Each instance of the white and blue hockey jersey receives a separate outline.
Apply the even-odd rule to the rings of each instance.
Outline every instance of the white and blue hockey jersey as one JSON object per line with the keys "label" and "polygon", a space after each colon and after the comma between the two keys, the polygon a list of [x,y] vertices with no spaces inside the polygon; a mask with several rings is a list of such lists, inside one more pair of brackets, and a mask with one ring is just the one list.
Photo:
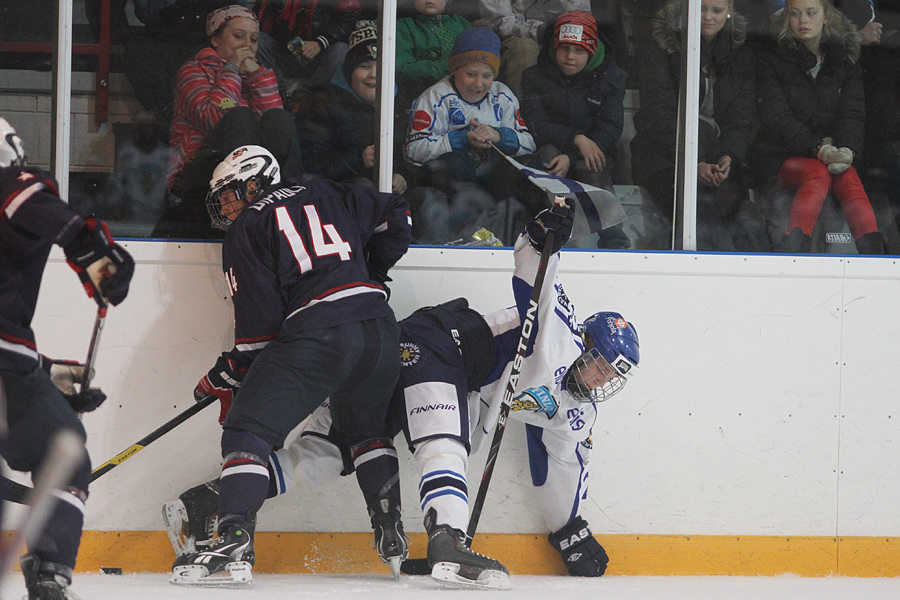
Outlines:
{"label": "white and blue hockey jersey", "polygon": [[520,114],[518,99],[505,84],[495,81],[484,98],[477,103],[469,103],[458,93],[448,75],[424,91],[413,104],[405,146],[405,157],[412,163],[419,166],[448,152],[470,150],[464,136],[453,135],[457,132],[465,132],[473,119],[497,129],[501,135],[501,141],[495,145],[507,155],[518,156],[535,152],[536,145],[533,138]]}

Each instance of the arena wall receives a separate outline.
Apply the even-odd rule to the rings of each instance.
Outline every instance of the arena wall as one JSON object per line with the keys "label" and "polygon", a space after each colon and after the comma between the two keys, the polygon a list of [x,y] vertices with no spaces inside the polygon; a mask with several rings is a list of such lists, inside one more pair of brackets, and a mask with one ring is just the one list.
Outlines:
{"label": "arena wall", "polygon": [[[641,342],[641,366],[623,393],[601,407],[593,438],[593,467],[585,517],[612,557],[610,574],[703,574],[900,575],[900,522],[896,500],[900,495],[900,411],[896,408],[897,370],[895,346],[900,340],[900,265],[895,258],[811,257],[564,251],[560,276],[582,319],[599,310],[618,310],[637,326]],[[95,382],[111,397],[100,410],[83,416],[93,463],[98,466],[192,404],[192,389],[220,352],[232,346],[232,314],[216,243],[126,241],[138,264],[129,299],[109,312],[101,342]],[[161,505],[186,489],[216,475],[219,467],[217,409],[209,408],[96,481],[90,491],[79,571],[119,565],[131,570],[166,571],[173,557],[159,517]],[[267,503],[259,518],[259,569],[275,571],[386,572],[369,546],[369,522],[354,478],[345,476],[315,490],[301,488]],[[481,521],[475,547],[505,561],[514,573],[563,572],[561,562],[546,542],[547,531],[531,492],[522,424],[510,421]],[[418,307],[466,295],[474,308],[486,312],[511,304],[512,253],[510,249],[413,248],[393,271],[391,304],[401,319]],[[41,352],[55,357],[84,359],[96,310],[59,254],[54,252],[47,268],[34,324]],[[413,538],[412,555],[422,555],[425,546],[412,459],[400,443],[405,522]],[[473,498],[484,465],[484,451],[472,457],[468,477]]]}

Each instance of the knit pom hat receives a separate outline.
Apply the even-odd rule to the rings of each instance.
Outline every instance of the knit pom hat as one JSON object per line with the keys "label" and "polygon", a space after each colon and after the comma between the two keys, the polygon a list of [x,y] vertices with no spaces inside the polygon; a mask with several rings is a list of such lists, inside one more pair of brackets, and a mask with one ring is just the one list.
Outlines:
{"label": "knit pom hat", "polygon": [[598,42],[598,30],[596,21],[590,13],[576,10],[563,13],[556,21],[554,32],[554,50],[563,45],[571,45],[579,47],[587,51],[590,59],[596,54]]}
{"label": "knit pom hat", "polygon": [[345,56],[342,68],[343,74],[349,83],[353,72],[361,63],[377,60],[378,52],[378,38],[377,23],[372,20],[361,20],[356,23],[355,29],[349,37],[349,50]]}
{"label": "knit pom hat", "polygon": [[474,62],[484,63],[491,67],[496,78],[500,67],[500,39],[493,31],[485,27],[473,27],[459,33],[454,43],[449,60],[449,68],[451,73],[463,65]]}

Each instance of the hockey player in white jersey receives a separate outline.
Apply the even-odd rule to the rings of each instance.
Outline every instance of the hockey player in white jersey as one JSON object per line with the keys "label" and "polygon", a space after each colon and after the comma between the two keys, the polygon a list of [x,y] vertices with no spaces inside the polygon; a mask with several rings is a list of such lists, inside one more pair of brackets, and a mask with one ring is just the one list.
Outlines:
{"label": "hockey player in white jersey", "polygon": [[[558,206],[539,215],[516,242],[513,284],[516,306],[475,319],[463,299],[422,310],[401,321],[401,375],[393,402],[397,430],[404,430],[419,469],[420,502],[429,536],[428,563],[434,578],[451,584],[493,588],[510,587],[506,569],[496,561],[469,550],[464,535],[469,516],[467,472],[469,450],[476,451],[495,425],[520,334],[521,320],[529,301],[547,228],[556,229],[557,239],[538,305],[535,333],[521,369],[510,416],[526,424],[532,480],[550,533],[549,542],[559,551],[571,575],[601,576],[609,559],[581,515],[581,504],[587,495],[591,429],[597,417],[596,403],[610,398],[621,390],[640,360],[636,329],[617,312],[600,312],[580,323],[558,277],[559,250],[571,233],[571,209]],[[319,407],[294,443],[270,456],[270,494],[280,494],[298,484],[313,486],[346,470],[346,449],[331,431],[328,407]],[[214,485],[204,484],[187,492],[163,510],[170,516],[166,525],[178,553],[207,536],[205,524],[216,503]]]}

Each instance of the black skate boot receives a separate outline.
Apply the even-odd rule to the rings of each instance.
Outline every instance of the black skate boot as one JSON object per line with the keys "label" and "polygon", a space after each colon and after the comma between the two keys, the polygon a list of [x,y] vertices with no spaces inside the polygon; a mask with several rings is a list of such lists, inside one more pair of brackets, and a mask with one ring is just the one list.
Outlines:
{"label": "black skate boot", "polygon": [[400,565],[408,556],[408,539],[405,534],[402,525],[400,508],[394,499],[386,497],[377,498],[369,509],[374,535],[373,549],[376,549],[382,562],[388,564],[395,579],[399,579]]}
{"label": "black skate boot", "polygon": [[181,494],[178,499],[164,504],[162,512],[165,527],[177,557],[196,552],[199,547],[205,547],[212,543],[217,526],[219,480],[215,479],[192,488]]}
{"label": "black skate boot", "polygon": [[72,569],[66,566],[55,563],[43,562],[36,556],[31,554],[20,557],[20,566],[25,579],[28,600],[70,600],[65,590],[71,582],[72,574]]}
{"label": "black skate boot", "polygon": [[173,565],[170,582],[174,584],[201,585],[228,585],[249,583],[252,579],[251,569],[255,562],[253,543],[253,528],[247,523],[226,527],[217,540],[206,550],[178,557]]}
{"label": "black skate boot", "polygon": [[425,516],[425,527],[428,534],[427,558],[432,570],[432,578],[440,582],[459,586],[495,589],[511,589],[507,568],[498,561],[471,550],[465,543],[465,534],[461,531],[448,526],[436,524],[436,512],[432,507]]}

